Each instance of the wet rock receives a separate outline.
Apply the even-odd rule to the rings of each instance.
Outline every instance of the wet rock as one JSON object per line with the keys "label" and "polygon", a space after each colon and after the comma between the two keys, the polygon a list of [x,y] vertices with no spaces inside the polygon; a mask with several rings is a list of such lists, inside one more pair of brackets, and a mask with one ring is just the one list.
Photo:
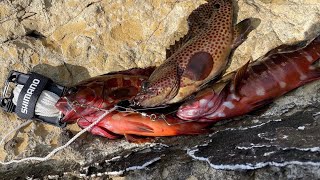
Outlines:
{"label": "wet rock", "polygon": [[[24,178],[28,177],[53,179],[58,178],[79,178],[83,176],[95,176],[95,178],[132,179],[236,179],[251,178],[262,179],[319,178],[319,157],[318,143],[319,135],[317,110],[320,100],[318,95],[320,83],[315,82],[286,95],[267,107],[243,117],[222,122],[213,128],[216,132],[210,135],[163,138],[159,138],[153,143],[139,145],[127,143],[123,140],[109,140],[90,135],[84,134],[62,152],[54,156],[51,160],[43,162],[28,162],[6,166],[0,166],[0,176],[8,178]],[[49,77],[60,84],[69,85],[99,74],[136,67],[143,67],[160,64],[165,58],[165,50],[187,32],[187,16],[197,7],[206,1],[159,1],[155,0],[141,1],[54,1],[50,0],[38,1],[18,1],[0,1],[0,82],[4,82],[9,70],[15,70],[25,72],[32,70]],[[246,41],[235,51],[229,71],[236,69],[249,59],[257,59],[271,49],[284,43],[288,44],[313,37],[320,32],[320,3],[316,0],[254,0],[250,1],[240,0],[237,3],[236,22],[251,17],[260,18],[261,22],[258,28],[251,33]],[[32,156],[44,156],[55,148],[65,143],[80,130],[76,125],[70,126],[65,130],[37,123],[32,123],[7,139],[0,152],[0,160],[7,160]],[[0,111],[0,131],[1,137],[22,123],[16,116]],[[231,171],[221,170],[216,166],[233,166],[236,164],[259,169],[251,170],[238,169]],[[122,175],[113,176],[107,172],[123,171]],[[112,159],[119,156],[123,157],[120,159]],[[87,166],[91,171],[84,171]]]}
{"label": "wet rock", "polygon": [[[287,117],[279,117],[263,119],[264,118],[254,119],[250,126],[227,129],[218,132],[212,135],[210,142],[188,150],[188,153],[191,157],[208,162],[210,166],[216,169],[236,170],[251,169],[256,169],[270,165],[273,166],[284,166],[292,164],[301,165],[309,165],[320,166],[320,161],[319,157],[320,149],[318,139],[320,135],[318,126],[319,122],[318,114],[312,111],[305,110]],[[245,121],[251,121],[247,117]]]}

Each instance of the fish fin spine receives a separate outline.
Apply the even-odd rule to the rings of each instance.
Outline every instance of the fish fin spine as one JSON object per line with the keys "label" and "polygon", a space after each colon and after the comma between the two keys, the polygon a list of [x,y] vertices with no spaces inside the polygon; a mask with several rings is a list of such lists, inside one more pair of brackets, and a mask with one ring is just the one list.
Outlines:
{"label": "fish fin spine", "polygon": [[234,30],[233,43],[232,48],[234,49],[240,45],[246,40],[249,33],[258,27],[261,21],[260,19],[256,18],[248,18],[244,20],[235,25]]}
{"label": "fish fin spine", "polygon": [[129,122],[125,125],[128,127],[124,128],[128,131],[138,132],[137,133],[137,134],[140,133],[152,133],[154,132],[153,128],[147,125],[140,122]]}
{"label": "fish fin spine", "polygon": [[231,84],[231,91],[237,95],[238,95],[238,92],[239,86],[244,77],[246,76],[248,67],[249,67],[250,60],[246,62],[242,67],[237,70],[236,74],[235,74]]}

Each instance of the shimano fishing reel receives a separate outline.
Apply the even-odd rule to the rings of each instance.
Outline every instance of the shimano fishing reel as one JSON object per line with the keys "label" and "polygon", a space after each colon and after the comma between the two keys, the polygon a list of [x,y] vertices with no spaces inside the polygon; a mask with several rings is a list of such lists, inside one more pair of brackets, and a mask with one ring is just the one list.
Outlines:
{"label": "shimano fishing reel", "polygon": [[[61,112],[58,116],[49,116],[39,115],[35,113],[36,105],[43,91],[48,91],[60,97],[63,95],[66,88],[53,82],[51,79],[39,74],[33,72],[26,74],[16,71],[10,71],[10,72],[5,82],[4,88],[2,94],[0,98],[0,107],[5,111],[10,113],[15,112],[21,119],[33,119],[53,125],[61,128],[66,126],[66,123],[62,123],[61,120],[63,116]],[[15,92],[17,87],[18,85],[21,91],[19,93]]]}

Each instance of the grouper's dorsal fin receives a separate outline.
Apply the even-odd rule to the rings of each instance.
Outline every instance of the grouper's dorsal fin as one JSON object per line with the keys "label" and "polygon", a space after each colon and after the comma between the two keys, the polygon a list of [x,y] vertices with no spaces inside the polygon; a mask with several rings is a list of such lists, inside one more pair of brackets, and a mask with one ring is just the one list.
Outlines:
{"label": "grouper's dorsal fin", "polygon": [[172,45],[166,50],[166,60],[170,57],[176,52],[184,45],[190,40],[201,32],[208,26],[207,22],[211,17],[216,8],[215,6],[216,4],[212,2],[214,1],[210,1],[206,3],[201,5],[190,14],[187,20],[189,29],[187,34],[183,37],[181,38]]}
{"label": "grouper's dorsal fin", "polygon": [[206,3],[201,5],[196,9],[189,15],[188,20],[189,30],[193,32],[193,34],[197,34],[199,33],[208,26],[208,22],[212,15],[220,6],[217,2],[211,0]]}
{"label": "grouper's dorsal fin", "polygon": [[235,75],[232,81],[232,86],[235,88],[233,88],[235,93],[237,94],[238,93],[239,85],[244,77],[247,73],[247,71],[249,64],[250,61],[247,62],[247,63],[242,66],[242,67],[237,70]]}
{"label": "grouper's dorsal fin", "polygon": [[192,36],[191,35],[189,32],[188,34],[187,34],[183,37],[181,38],[172,45],[171,44],[167,50],[166,48],[166,59],[168,59],[170,57],[179,49],[190,40]]}

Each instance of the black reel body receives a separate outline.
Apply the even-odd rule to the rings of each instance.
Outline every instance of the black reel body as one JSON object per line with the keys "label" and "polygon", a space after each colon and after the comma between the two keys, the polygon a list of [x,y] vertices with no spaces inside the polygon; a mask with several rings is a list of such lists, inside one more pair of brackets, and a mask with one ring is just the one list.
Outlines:
{"label": "black reel body", "polygon": [[[63,95],[66,88],[53,82],[51,79],[39,74],[33,72],[26,74],[16,71],[10,71],[10,72],[6,80],[2,95],[0,98],[0,107],[5,111],[10,113],[15,112],[20,118],[27,119],[33,119],[50,124],[56,126],[61,127],[65,127],[66,123],[61,122],[62,117],[52,117],[40,116],[35,114],[35,107],[38,100],[42,92],[42,91],[46,90],[54,93],[60,97]],[[24,86],[23,87],[17,100],[17,106],[13,102],[14,95],[12,87],[13,88],[19,84]]]}

